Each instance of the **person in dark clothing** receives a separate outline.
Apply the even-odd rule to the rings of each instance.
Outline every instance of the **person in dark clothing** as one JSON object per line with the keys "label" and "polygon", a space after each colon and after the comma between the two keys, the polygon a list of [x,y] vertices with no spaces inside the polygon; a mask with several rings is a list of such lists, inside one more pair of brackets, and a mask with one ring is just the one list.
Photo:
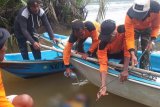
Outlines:
{"label": "person in dark clothing", "polygon": [[36,28],[40,27],[40,20],[45,27],[49,35],[51,40],[55,41],[53,34],[54,36],[54,34],[50,24],[44,11],[40,6],[41,2],[41,0],[28,0],[27,5],[27,6],[20,9],[18,15],[16,17],[14,24],[14,31],[16,39],[17,39],[19,48],[22,56],[24,60],[29,60],[27,45],[26,41],[28,41],[33,45],[30,45],[30,47],[33,53],[34,58],[37,59],[41,59],[41,57],[40,46],[37,38],[33,36],[36,32]]}

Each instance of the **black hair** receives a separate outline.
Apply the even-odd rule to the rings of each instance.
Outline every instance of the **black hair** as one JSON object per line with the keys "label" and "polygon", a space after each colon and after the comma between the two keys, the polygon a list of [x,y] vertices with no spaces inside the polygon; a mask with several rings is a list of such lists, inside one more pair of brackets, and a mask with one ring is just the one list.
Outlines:
{"label": "black hair", "polygon": [[72,28],[73,31],[78,31],[85,28],[84,23],[81,21],[77,19],[73,21],[72,22],[71,24]]}
{"label": "black hair", "polygon": [[43,2],[40,0],[28,0],[27,3],[28,8],[29,7],[35,3],[36,1],[39,5],[40,4]]}
{"label": "black hair", "polygon": [[117,32],[120,33],[124,33],[125,31],[125,26],[123,25],[119,25],[117,28]]}
{"label": "black hair", "polygon": [[93,23],[89,21],[86,21],[84,24],[86,29],[90,32],[96,29]]}

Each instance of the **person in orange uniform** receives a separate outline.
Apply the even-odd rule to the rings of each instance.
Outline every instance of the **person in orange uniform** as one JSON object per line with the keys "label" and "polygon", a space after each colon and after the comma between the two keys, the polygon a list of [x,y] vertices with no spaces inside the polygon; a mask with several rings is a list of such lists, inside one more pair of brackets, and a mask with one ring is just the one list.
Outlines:
{"label": "person in orange uniform", "polygon": [[[71,50],[74,43],[78,43],[77,44],[76,48],[77,47],[76,51],[82,53],[82,58],[85,59],[89,56],[96,56],[96,52],[98,45],[99,41],[98,39],[100,27],[100,24],[98,22],[94,22],[88,21],[83,22],[77,19],[72,22],[72,32],[66,45],[63,52],[63,58],[64,64],[66,67],[66,72],[69,77],[71,71],[70,66],[70,60]],[[89,49],[85,54],[85,52],[83,48],[83,45],[85,41],[88,37],[91,37],[92,39],[92,43]]]}
{"label": "person in orange uniform", "polygon": [[[16,95],[6,96],[4,88],[2,81],[1,71],[2,71],[0,67],[0,107],[33,107],[33,98],[32,100],[31,96],[27,95],[28,94]],[[10,36],[9,32],[5,29],[4,28],[0,28],[0,61],[3,61],[5,53],[6,48],[4,44],[5,44],[6,41]]]}
{"label": "person in orange uniform", "polygon": [[126,61],[126,59],[130,58],[130,54],[128,50],[127,52],[125,41],[125,30],[124,25],[120,25],[116,27],[116,25],[114,21],[109,19],[104,21],[103,21],[101,25],[101,32],[99,37],[100,41],[98,49],[98,59],[100,67],[99,70],[100,71],[101,83],[100,91],[97,93],[97,97],[98,99],[102,96],[106,95],[107,88],[106,85],[106,78],[108,71],[108,59],[112,58],[116,59],[120,59],[121,60],[120,63],[124,64],[124,66],[123,71],[128,70],[127,66],[125,65],[128,65],[129,61]]}
{"label": "person in orange uniform", "polygon": [[145,69],[149,69],[148,64],[149,66],[149,54],[152,49],[154,40],[157,38],[160,27],[160,4],[157,2],[153,0],[134,0],[134,3],[132,7],[128,10],[125,20],[125,30],[126,30],[125,34],[127,49],[131,54],[132,56],[132,65],[136,65],[137,63],[137,58],[135,57],[135,53],[137,49],[138,51],[139,44],[137,43],[141,43],[142,57],[140,57],[140,68]]}

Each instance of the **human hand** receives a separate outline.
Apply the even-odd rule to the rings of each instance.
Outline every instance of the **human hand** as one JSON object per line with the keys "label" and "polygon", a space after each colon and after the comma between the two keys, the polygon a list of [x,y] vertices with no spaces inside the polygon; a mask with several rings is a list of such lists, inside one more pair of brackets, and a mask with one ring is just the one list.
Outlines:
{"label": "human hand", "polygon": [[103,96],[109,95],[108,94],[107,92],[106,94],[107,88],[106,86],[102,86],[97,94],[97,98],[96,101],[97,101]]}
{"label": "human hand", "polygon": [[56,38],[53,38],[53,43],[58,43],[60,41]]}
{"label": "human hand", "polygon": [[155,44],[153,41],[150,41],[147,46],[146,48],[148,51],[152,51]]}
{"label": "human hand", "polygon": [[132,67],[136,66],[138,63],[137,58],[134,53],[131,53],[131,57]]}
{"label": "human hand", "polygon": [[121,72],[120,75],[119,80],[120,78],[120,82],[123,82],[127,80],[128,78],[128,74],[129,76],[128,70]]}
{"label": "human hand", "polygon": [[67,77],[69,77],[71,74],[72,70],[70,68],[66,68],[66,69],[65,73],[67,74],[63,74]]}
{"label": "human hand", "polygon": [[40,50],[40,44],[38,42],[34,42],[33,44],[33,48],[37,50]]}
{"label": "human hand", "polygon": [[89,55],[85,53],[84,54],[83,53],[81,57],[83,58],[81,59],[85,59],[86,60],[88,56]]}

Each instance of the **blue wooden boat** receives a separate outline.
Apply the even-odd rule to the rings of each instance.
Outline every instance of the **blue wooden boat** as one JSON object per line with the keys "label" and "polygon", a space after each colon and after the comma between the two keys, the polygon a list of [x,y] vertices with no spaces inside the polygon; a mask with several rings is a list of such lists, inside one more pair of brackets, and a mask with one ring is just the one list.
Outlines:
{"label": "blue wooden boat", "polygon": [[[159,76],[156,76],[146,72],[147,73],[143,73],[135,72],[133,71],[130,75],[128,79],[129,80],[124,83],[120,83],[118,76],[120,73],[120,72],[114,69],[109,69],[108,72],[109,72],[107,78],[106,82],[107,90],[112,93],[125,98],[141,103],[148,106],[155,107],[159,107],[160,105],[160,77],[160,61],[157,59],[160,59],[160,52],[156,51],[158,52],[152,52],[150,59],[150,69]],[[71,64],[82,74],[87,78],[90,82],[99,87],[101,86],[101,81],[99,73],[99,64],[92,62],[80,59],[81,58],[72,57],[71,60]],[[116,64],[119,63],[119,60],[111,59],[110,62],[112,62]],[[85,44],[86,46],[87,49],[90,45],[91,41],[90,40]],[[141,56],[141,52],[139,50],[138,55],[139,56]]]}
{"label": "blue wooden boat", "polygon": [[29,52],[29,56],[31,60],[23,60],[21,55],[20,53],[6,54],[5,57],[5,61],[0,63],[0,67],[1,67],[5,70],[20,77],[24,78],[28,78],[40,76],[53,73],[60,72],[65,70],[65,66],[64,66],[62,58],[62,54],[54,51],[48,50],[40,52],[42,53],[42,60],[34,60],[33,56],[31,52]]}
{"label": "blue wooden boat", "polygon": [[[151,53],[150,60],[150,64],[149,69],[153,71],[158,72],[160,73],[160,61],[157,59],[160,59],[160,51],[154,51]],[[88,50],[90,46],[92,41],[91,38],[89,38],[85,41],[84,50]],[[63,40],[66,41],[67,37],[62,35],[55,34],[55,37],[61,39],[63,42]],[[46,40],[49,40],[49,37],[47,33],[44,33],[43,36]],[[156,43],[159,43],[160,42],[160,38],[159,36],[156,40]],[[138,55],[137,53],[138,57],[140,57],[142,53],[141,51],[138,51]]]}
{"label": "blue wooden boat", "polygon": [[[151,75],[146,74],[143,76],[144,75],[140,76],[136,74],[130,74],[127,81],[123,83],[120,83],[118,76],[120,73],[120,72],[113,69],[109,69],[108,72],[106,83],[107,89],[107,91],[116,95],[132,100],[143,104],[152,107],[159,107],[160,105],[160,78],[156,77],[155,79],[152,79]],[[99,71],[99,64],[98,64],[88,61],[73,57],[71,59],[71,63],[85,78],[93,84],[99,87],[101,86],[101,81]],[[115,63],[115,60],[114,61]],[[148,77],[145,77],[146,76]]]}
{"label": "blue wooden boat", "polygon": [[[5,57],[5,61],[1,62],[0,63],[0,67],[5,70],[17,76],[24,78],[28,78],[41,76],[49,74],[54,73],[60,72],[65,70],[65,67],[63,63],[62,57],[62,53],[56,52],[57,51],[48,50],[44,50],[46,51],[41,51],[42,57],[42,59],[40,60],[34,60],[34,58],[31,52],[29,52],[29,54],[30,60],[23,60],[21,55],[20,53],[16,53],[6,54]],[[66,38],[66,36],[56,34],[58,35],[55,36],[62,39]]]}
{"label": "blue wooden boat", "polygon": [[[123,83],[124,84],[120,83],[118,76],[120,73],[120,72],[114,69],[110,69],[109,68],[106,82],[107,90],[112,93],[131,100],[141,103],[148,106],[155,107],[159,107],[160,105],[160,77],[160,61],[157,59],[160,59],[160,52],[152,52],[150,60],[151,64],[151,68],[150,69],[154,72],[150,73],[145,73],[137,72],[133,71],[129,76],[128,81],[127,81]],[[101,81],[99,73],[99,64],[97,63],[81,59],[82,58],[72,57],[71,60],[71,64],[92,83],[97,86],[100,87],[101,83]],[[91,39],[88,39],[85,43],[85,49],[86,51],[89,47],[91,43]],[[112,62],[116,64],[120,61],[111,59],[110,62]],[[142,55],[141,54],[140,50],[138,53],[138,56]],[[43,35],[47,38],[49,37],[47,35]],[[157,74],[157,76],[153,75],[151,75],[155,73]],[[143,69],[138,69],[141,70]]]}

